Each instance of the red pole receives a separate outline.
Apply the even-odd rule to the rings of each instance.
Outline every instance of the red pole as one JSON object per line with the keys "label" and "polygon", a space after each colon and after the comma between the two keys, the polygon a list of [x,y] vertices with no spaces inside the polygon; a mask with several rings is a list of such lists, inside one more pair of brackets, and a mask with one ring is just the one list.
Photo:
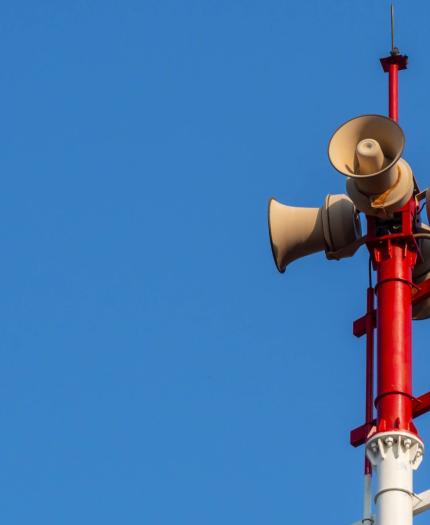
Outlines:
{"label": "red pole", "polygon": [[398,64],[394,63],[390,63],[389,66],[389,117],[397,122],[398,120]]}
{"label": "red pole", "polygon": [[380,59],[381,64],[384,72],[388,73],[389,79],[388,91],[389,107],[389,117],[397,122],[398,120],[398,72],[407,68],[408,60],[408,56],[399,54],[397,48],[396,51],[392,51],[390,56]]}
{"label": "red pole", "polygon": [[[375,403],[377,410],[377,432],[402,430],[416,433],[412,420],[412,295],[411,287],[412,272],[416,259],[416,251],[408,246],[407,240],[404,238],[395,240],[386,239],[373,249],[373,261],[377,274],[377,286],[377,396]],[[382,67],[389,75],[389,118],[398,121],[398,71],[407,67],[407,56],[401,55],[397,52],[381,60]],[[411,215],[415,213],[415,201],[414,197],[401,211],[402,233],[412,233]]]}
{"label": "red pole", "polygon": [[377,409],[377,428],[379,432],[403,430],[416,433],[412,421],[412,307],[411,276],[416,254],[410,251],[404,240],[398,242],[385,240],[383,245],[374,250],[377,268],[377,294],[378,298],[377,317],[377,340],[378,344],[377,359],[377,397],[375,402]]}
{"label": "red pole", "polygon": [[[371,425],[373,420],[373,388],[374,366],[374,339],[373,335],[374,325],[373,317],[374,313],[374,290],[370,285],[367,291],[367,304],[366,327],[366,381],[365,404],[365,420],[366,424]],[[364,467],[365,475],[372,475],[372,467],[370,461],[365,454],[365,463]]]}

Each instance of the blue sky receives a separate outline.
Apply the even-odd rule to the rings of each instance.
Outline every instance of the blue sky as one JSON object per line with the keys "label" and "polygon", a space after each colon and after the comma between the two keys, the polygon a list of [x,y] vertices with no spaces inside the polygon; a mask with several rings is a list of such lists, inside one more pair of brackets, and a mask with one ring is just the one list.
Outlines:
{"label": "blue sky", "polygon": [[[0,346],[0,514],[7,525],[129,524],[170,525],[351,523],[360,518],[363,451],[349,447],[349,430],[363,421],[364,341],[352,337],[351,324],[364,311],[368,256],[363,248],[354,258],[336,263],[319,254],[293,263],[281,277],[271,259],[266,220],[267,199],[271,196],[291,205],[320,206],[327,193],[343,193],[345,180],[330,165],[326,155],[328,138],[341,122],[362,113],[387,113],[386,79],[377,60],[389,51],[389,3],[384,1],[147,1],[51,1],[4,1],[0,7],[1,90],[2,94],[0,220],[1,257]],[[430,3],[396,1],[397,45],[410,56],[410,69],[400,76],[400,122],[408,138],[405,154],[422,188],[429,184],[428,32]],[[415,394],[430,390],[428,345],[429,321],[414,325]],[[416,475],[416,491],[430,488],[429,459]],[[417,420],[424,439],[430,437],[430,416]]]}

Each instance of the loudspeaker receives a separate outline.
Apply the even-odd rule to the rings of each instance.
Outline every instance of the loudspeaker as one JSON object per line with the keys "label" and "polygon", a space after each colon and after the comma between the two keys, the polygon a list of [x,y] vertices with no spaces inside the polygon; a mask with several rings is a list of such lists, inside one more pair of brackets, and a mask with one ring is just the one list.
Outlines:
{"label": "loudspeaker", "polygon": [[[420,249],[423,260],[414,267],[413,274],[413,282],[418,284],[426,280],[430,279],[430,239],[420,239]],[[413,306],[412,313],[413,320],[422,320],[430,317],[430,298],[422,301]],[[423,224],[422,232],[430,233],[430,227]]]}
{"label": "loudspeaker", "polygon": [[412,170],[406,162],[401,157],[405,141],[403,131],[396,122],[382,115],[364,115],[349,120],[337,129],[330,140],[328,148],[328,154],[330,161],[336,170],[348,177],[346,186],[347,192],[358,209],[369,215],[385,217],[401,207],[411,198],[414,186]]}
{"label": "loudspeaker", "polygon": [[270,199],[268,209],[269,233],[273,257],[278,270],[283,273],[287,265],[297,259],[324,250],[328,259],[339,259],[353,255],[358,247],[353,244],[361,237],[361,226],[358,213],[352,201],[345,195],[327,195],[322,208],[306,208],[289,206],[282,204],[275,199]]}
{"label": "loudspeaker", "polygon": [[426,190],[426,208],[427,220],[430,221],[430,188]]}

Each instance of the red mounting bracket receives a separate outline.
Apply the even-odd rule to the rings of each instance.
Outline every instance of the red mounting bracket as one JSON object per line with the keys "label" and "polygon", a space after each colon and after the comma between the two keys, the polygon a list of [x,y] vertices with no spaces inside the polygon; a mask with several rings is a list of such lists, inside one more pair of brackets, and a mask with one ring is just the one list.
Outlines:
{"label": "red mounting bracket", "polygon": [[390,56],[386,57],[380,59],[380,62],[384,71],[388,74],[390,65],[397,65],[397,69],[400,71],[401,70],[407,69],[408,59],[408,55],[394,54],[390,54]]}

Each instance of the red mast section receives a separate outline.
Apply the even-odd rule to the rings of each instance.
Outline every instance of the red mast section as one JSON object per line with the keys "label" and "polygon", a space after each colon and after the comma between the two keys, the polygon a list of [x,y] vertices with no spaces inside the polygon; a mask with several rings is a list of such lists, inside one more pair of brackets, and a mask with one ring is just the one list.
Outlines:
{"label": "red mast section", "polygon": [[[377,296],[378,300],[377,315],[378,337],[377,370],[377,396],[375,403],[377,410],[377,432],[404,430],[417,434],[413,421],[412,400],[412,271],[417,259],[417,247],[413,238],[411,239],[414,217],[417,213],[415,195],[400,212],[400,225],[402,235],[398,238],[386,238],[375,246],[369,246],[374,267],[377,272]],[[389,57],[381,59],[382,68],[389,74],[389,117],[398,122],[398,70],[406,69],[408,56],[400,54],[397,48],[393,46]],[[372,217],[368,222],[375,222]]]}
{"label": "red mast section", "polygon": [[[404,431],[419,435],[412,419],[430,411],[430,392],[415,399],[412,392],[412,305],[430,296],[430,284],[426,282],[417,286],[412,281],[412,272],[420,252],[414,235],[419,219],[419,215],[416,196],[419,190],[417,186],[409,202],[394,215],[394,219],[385,224],[375,217],[367,216],[368,230],[366,243],[370,253],[373,268],[377,273],[377,283],[374,290],[370,284],[367,293],[367,314],[354,322],[353,332],[356,337],[366,336],[366,386],[365,423],[351,432],[351,444],[356,447],[363,444],[375,433],[391,431]],[[389,56],[380,59],[383,70],[388,74],[388,112],[391,119],[398,122],[398,72],[407,68],[408,57],[401,54],[394,44],[394,31],[392,26],[392,48]],[[373,402],[373,333],[377,326],[377,396]],[[371,473],[371,466],[366,459],[366,474]],[[373,419],[373,403],[377,410],[377,418]],[[377,310],[374,309],[374,291],[377,297]]]}
{"label": "red mast section", "polygon": [[[370,253],[373,268],[377,273],[377,282],[375,289],[377,300],[377,311],[373,311],[373,288],[369,287],[367,294],[367,314],[354,323],[354,336],[367,335],[366,352],[366,424],[351,432],[351,441],[354,446],[362,445],[370,435],[377,432],[396,431],[405,431],[417,434],[413,421],[412,364],[412,271],[417,259],[418,247],[412,233],[417,213],[415,194],[408,203],[397,213],[392,221],[384,225],[374,217],[367,216],[368,227],[367,244]],[[392,49],[390,55],[380,60],[383,70],[388,73],[388,112],[391,119],[398,122],[398,72],[407,68],[408,57],[399,53],[392,40]],[[377,325],[377,396],[375,400],[377,419],[373,421],[373,331]],[[371,473],[370,463],[366,460],[365,473]]]}

